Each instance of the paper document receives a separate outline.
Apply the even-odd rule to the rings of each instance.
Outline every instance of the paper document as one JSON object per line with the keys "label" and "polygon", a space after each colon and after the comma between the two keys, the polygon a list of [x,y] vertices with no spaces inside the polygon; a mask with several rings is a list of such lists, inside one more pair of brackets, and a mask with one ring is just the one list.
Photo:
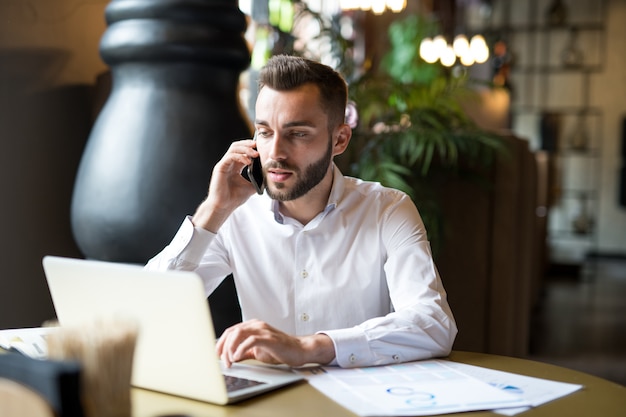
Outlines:
{"label": "paper document", "polygon": [[55,327],[38,327],[36,328],[24,328],[0,330],[0,348],[11,351],[16,351],[30,357],[38,359],[43,359],[47,357],[47,344],[45,338],[47,334],[56,329]]}
{"label": "paper document", "polygon": [[402,364],[374,367],[346,369],[333,367],[304,368],[300,371],[314,387],[354,413],[363,416],[420,416],[469,411],[528,406],[529,402],[521,396],[506,392],[450,366],[449,362],[440,360],[428,360]]}
{"label": "paper document", "polygon": [[[464,364],[453,362],[448,362],[449,366],[466,374],[474,377],[504,391],[511,393],[527,400],[530,406],[537,406],[577,391],[582,388],[582,385],[573,384],[558,382],[515,374]],[[511,416],[527,410],[529,407],[499,409],[491,410],[497,413]]]}

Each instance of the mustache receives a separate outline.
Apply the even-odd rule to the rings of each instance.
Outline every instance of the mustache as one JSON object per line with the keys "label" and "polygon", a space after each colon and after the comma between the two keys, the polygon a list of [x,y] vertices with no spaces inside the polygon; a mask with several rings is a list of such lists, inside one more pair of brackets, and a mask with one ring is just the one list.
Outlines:
{"label": "mustache", "polygon": [[289,164],[284,162],[274,161],[270,161],[265,164],[264,169],[266,171],[269,169],[281,169],[293,171],[297,171],[297,167],[295,167]]}

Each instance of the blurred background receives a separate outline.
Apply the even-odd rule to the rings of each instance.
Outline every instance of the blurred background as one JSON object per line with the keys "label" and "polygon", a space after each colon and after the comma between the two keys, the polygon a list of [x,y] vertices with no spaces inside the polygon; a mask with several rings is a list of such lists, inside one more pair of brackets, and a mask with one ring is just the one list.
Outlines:
{"label": "blurred background", "polygon": [[[191,63],[194,76],[207,70],[199,94],[211,95],[225,73],[239,82],[222,93],[236,101],[244,124],[253,118],[256,72],[272,54],[285,53],[307,56],[336,67],[348,80],[354,113],[354,137],[350,152],[337,162],[344,173],[379,181],[409,192],[422,212],[460,331],[455,349],[528,357],[567,366],[626,384],[626,71],[626,0],[593,0],[394,0],[245,0],[228,2],[176,0],[164,6],[168,14],[153,11],[164,1],[142,2],[87,0],[0,0],[0,231],[0,328],[37,326],[55,316],[40,262],[45,254],[143,263],[169,241],[183,217],[205,196],[195,190],[184,205],[165,212],[168,222],[149,222],[141,227],[156,229],[155,236],[127,224],[117,225],[121,233],[105,241],[130,240],[122,256],[95,251],[92,241],[111,232],[97,221],[76,219],[81,207],[74,190],[87,142],[112,140],[94,126],[113,91],[131,87],[123,79],[129,61],[149,67],[163,59]],[[161,117],[174,144],[187,130],[177,124],[177,108],[165,97],[156,108],[124,109],[129,119],[141,120],[144,132]],[[172,32],[148,30],[146,35],[119,36],[119,21],[173,26]],[[247,65],[224,64],[232,54],[214,54],[212,47],[237,49],[228,39],[245,39]],[[148,164],[153,171],[134,172],[139,197],[153,188],[148,179],[169,167],[159,159]],[[183,83],[165,87],[155,78],[151,89],[184,98],[191,88]],[[128,208],[105,193],[102,217],[117,209],[128,219]],[[169,55],[141,48],[177,45]],[[129,45],[141,52],[131,57],[115,54]],[[206,157],[208,162],[222,155],[217,144]],[[104,181],[118,172],[113,164],[108,172],[99,172]],[[216,23],[212,12],[234,17]],[[211,122],[199,116],[192,119],[201,127]],[[226,293],[218,297],[232,307],[233,301]],[[205,108],[220,111],[200,100],[197,109]],[[135,137],[116,137],[118,141],[132,143]],[[216,140],[200,132],[198,141]],[[209,165],[200,184],[208,184]],[[108,30],[109,44],[100,44]],[[246,125],[232,130],[245,133]],[[166,155],[179,154],[164,147]]]}

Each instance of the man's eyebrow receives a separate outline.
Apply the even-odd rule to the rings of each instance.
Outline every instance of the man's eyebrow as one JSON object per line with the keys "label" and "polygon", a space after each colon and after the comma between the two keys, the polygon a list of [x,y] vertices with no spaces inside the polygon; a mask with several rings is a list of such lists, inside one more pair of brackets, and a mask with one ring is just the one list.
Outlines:
{"label": "man's eyebrow", "polygon": [[296,127],[316,127],[314,123],[304,120],[306,121],[295,121],[287,123],[284,126],[283,124],[283,128]]}
{"label": "man's eyebrow", "polygon": [[[315,123],[308,121],[305,120],[301,121],[294,121],[286,123],[285,124],[280,127],[282,128],[299,127],[316,127]],[[261,120],[255,120],[255,125],[260,125],[262,126],[269,127],[269,123],[265,121]]]}

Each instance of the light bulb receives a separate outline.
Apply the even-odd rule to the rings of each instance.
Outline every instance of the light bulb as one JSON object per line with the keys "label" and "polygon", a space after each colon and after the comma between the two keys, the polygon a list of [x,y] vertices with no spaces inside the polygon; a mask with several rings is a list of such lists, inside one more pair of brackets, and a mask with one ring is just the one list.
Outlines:
{"label": "light bulb", "polygon": [[440,58],[442,65],[447,66],[445,67],[450,67],[454,64],[456,60],[456,56],[452,46],[448,45],[447,45],[444,50],[441,54]]}
{"label": "light bulb", "polygon": [[383,14],[385,10],[386,5],[385,0],[372,0],[371,3],[371,9],[374,14],[379,15]]}
{"label": "light bulb", "polygon": [[406,6],[407,0],[387,0],[386,2],[387,6],[392,12],[397,13],[402,11]]}
{"label": "light bulb", "polygon": [[459,57],[461,57],[466,54],[469,50],[470,46],[469,47],[469,42],[466,36],[462,34],[456,36],[453,42],[453,47],[455,54]]}
{"label": "light bulb", "polygon": [[358,0],[341,0],[340,2],[340,6],[342,10],[354,10],[359,8],[359,4]]}
{"label": "light bulb", "polygon": [[476,63],[485,63],[489,58],[489,51],[487,47],[485,46],[486,47],[479,52],[479,53],[474,55],[474,56]]}
{"label": "light bulb", "polygon": [[421,58],[426,62],[431,64],[436,62],[439,58],[437,51],[431,38],[424,38],[420,44],[419,53]]}
{"label": "light bulb", "polygon": [[460,57],[460,61],[462,65],[466,66],[470,66],[474,64],[475,63],[475,59],[473,55],[469,50],[469,47],[466,52],[462,55]]}
{"label": "light bulb", "polygon": [[362,10],[367,11],[371,9],[372,7],[372,0],[360,0],[359,3],[359,8]]}
{"label": "light bulb", "polygon": [[445,49],[447,46],[447,42],[445,38],[441,35],[438,35],[433,38],[433,44],[438,56],[440,57],[443,53]]}
{"label": "light bulb", "polygon": [[482,63],[486,62],[489,57],[489,50],[487,46],[486,42],[483,36],[479,35],[472,36],[470,43],[470,49],[473,55],[476,62],[478,63]]}

